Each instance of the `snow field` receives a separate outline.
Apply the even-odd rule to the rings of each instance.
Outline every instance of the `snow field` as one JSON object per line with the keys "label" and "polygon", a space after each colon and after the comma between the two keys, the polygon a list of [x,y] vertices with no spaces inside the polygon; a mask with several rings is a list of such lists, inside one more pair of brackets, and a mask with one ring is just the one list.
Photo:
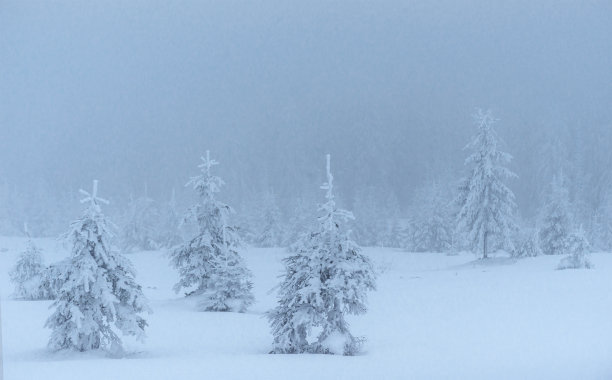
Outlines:
{"label": "snow field", "polygon": [[[5,379],[94,379],[314,379],[612,379],[612,279],[612,254],[592,254],[595,269],[555,271],[560,256],[544,256],[515,261],[501,257],[491,259],[483,266],[471,253],[451,256],[427,253],[419,254],[379,248],[365,249],[379,271],[378,290],[370,294],[369,311],[365,316],[349,317],[352,333],[367,338],[363,353],[354,357],[319,355],[269,355],[272,339],[265,312],[275,306],[276,293],[269,291],[278,284],[285,252],[281,249],[247,249],[243,254],[253,274],[256,302],[246,314],[197,312],[194,302],[172,292],[178,274],[168,266],[168,256],[162,251],[140,252],[129,255],[137,270],[137,281],[141,283],[154,313],[148,316],[147,342],[141,344],[125,339],[130,355],[123,359],[114,359],[101,352],[85,353],[64,352],[52,353],[45,348],[51,331],[42,327],[51,312],[48,301],[22,301],[9,298],[12,290],[7,273],[25,246],[25,238],[0,238],[0,268],[0,293],[2,297]],[[42,249],[47,264],[65,257],[68,253],[52,240],[42,239],[35,241]]]}

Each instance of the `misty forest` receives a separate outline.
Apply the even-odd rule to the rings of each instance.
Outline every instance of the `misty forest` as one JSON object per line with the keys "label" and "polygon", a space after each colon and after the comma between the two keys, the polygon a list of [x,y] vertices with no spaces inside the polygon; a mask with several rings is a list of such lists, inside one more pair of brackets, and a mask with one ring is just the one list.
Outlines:
{"label": "misty forest", "polygon": [[612,377],[612,2],[595,0],[579,2],[546,0],[502,2],[474,0],[340,1],[122,1],[98,2],[11,0],[0,3],[0,379],[373,379],[608,379]]}

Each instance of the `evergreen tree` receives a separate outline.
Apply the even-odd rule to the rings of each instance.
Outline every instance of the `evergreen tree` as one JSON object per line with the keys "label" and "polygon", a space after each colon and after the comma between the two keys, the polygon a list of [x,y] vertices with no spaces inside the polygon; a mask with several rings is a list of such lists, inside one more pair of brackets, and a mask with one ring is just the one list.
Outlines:
{"label": "evergreen tree", "polygon": [[394,217],[387,223],[387,227],[383,236],[383,240],[384,246],[392,248],[400,248],[404,247],[404,237],[399,218]]}
{"label": "evergreen tree", "polygon": [[529,257],[534,257],[539,256],[543,253],[540,248],[539,233],[537,230],[529,230],[520,232],[515,251],[513,252],[513,256],[520,258]]}
{"label": "evergreen tree", "polygon": [[202,157],[203,163],[199,166],[203,174],[193,177],[189,183],[200,196],[200,202],[191,208],[187,218],[193,218],[198,224],[198,234],[188,242],[175,249],[171,255],[171,265],[179,271],[180,279],[174,288],[177,293],[182,289],[188,289],[187,296],[200,296],[200,306],[205,311],[235,311],[244,312],[254,301],[252,290],[251,274],[237,250],[241,243],[236,228],[228,224],[229,214],[234,211],[227,205],[215,199],[215,195],[224,183],[219,177],[211,175],[211,167],[219,163],[211,158],[207,150],[206,157]]}
{"label": "evergreen tree", "polygon": [[26,225],[24,229],[27,237],[27,245],[25,250],[21,253],[17,262],[10,274],[10,278],[15,287],[14,297],[32,300],[48,299],[50,295],[48,291],[41,286],[44,270],[43,258],[40,249],[34,243],[29,233]]}
{"label": "evergreen tree", "polygon": [[383,207],[378,197],[378,192],[376,188],[372,186],[368,186],[357,190],[354,200],[353,207],[357,220],[355,223],[355,238],[362,246],[378,246],[380,243],[385,232],[386,222],[380,212]]}
{"label": "evergreen tree", "polygon": [[612,194],[606,194],[600,205],[592,216],[591,240],[593,243],[593,247],[599,250],[608,251],[612,251]]}
{"label": "evergreen tree", "polygon": [[159,246],[157,236],[159,219],[159,212],[153,199],[148,196],[145,190],[145,196],[132,200],[128,206],[127,213],[124,217],[124,221],[121,238],[121,247],[124,252],[130,252],[136,250],[156,250]]}
{"label": "evergreen tree", "polygon": [[41,291],[48,295],[46,298],[56,300],[60,295],[63,287],[69,277],[72,270],[71,259],[67,258],[59,262],[50,265],[43,271],[40,285]]}
{"label": "evergreen tree", "polygon": [[294,252],[306,231],[310,231],[313,227],[313,220],[316,220],[316,213],[312,211],[317,209],[309,206],[309,202],[300,197],[295,200],[292,214],[289,220],[285,243],[284,244],[288,247],[289,251]]}
{"label": "evergreen tree", "polygon": [[399,239],[399,248],[409,251],[413,251],[412,237],[413,239],[413,232],[412,230],[413,226],[409,219],[402,225],[398,226],[399,230],[398,241]]}
{"label": "evergreen tree", "polygon": [[14,209],[14,205],[12,205],[12,198],[11,194],[10,187],[5,181],[0,179],[0,235],[7,236],[13,236],[15,232],[13,224],[13,217],[12,213]]}
{"label": "evergreen tree", "polygon": [[384,217],[384,228],[379,239],[380,245],[385,247],[398,248],[402,248],[402,230],[400,220],[400,209],[399,202],[396,195],[392,192],[389,192],[385,198],[384,209],[380,211]]}
{"label": "evergreen tree", "polygon": [[233,220],[242,241],[251,244],[255,244],[257,236],[256,226],[258,225],[257,210],[258,209],[257,205],[252,198],[242,198],[240,205],[239,212],[235,214]]}
{"label": "evergreen tree", "polygon": [[357,353],[363,339],[354,337],[350,332],[344,314],[362,314],[366,312],[366,302],[367,292],[375,289],[375,275],[369,259],[361,253],[361,249],[349,238],[349,234],[343,228],[342,223],[353,218],[352,213],[337,208],[333,193],[333,178],[330,171],[330,156],[327,154],[327,182],[321,188],[327,191],[326,197],[327,202],[318,209],[322,214],[319,218],[318,228],[303,236],[295,253],[284,259],[285,269],[285,277],[279,287],[279,298],[277,307],[268,313],[274,339],[273,353],[319,353],[352,355]]}
{"label": "evergreen tree", "polygon": [[570,207],[568,191],[564,184],[564,178],[561,173],[553,178],[547,200],[542,212],[542,220],[540,230],[540,240],[542,252],[547,255],[560,254],[564,254],[566,241],[572,229],[573,219]]}
{"label": "evergreen tree", "polygon": [[182,243],[183,241],[181,230],[181,218],[177,210],[177,206],[175,190],[173,188],[171,198],[164,206],[161,213],[161,221],[158,234],[159,238],[159,246],[167,248],[172,248]]}
{"label": "evergreen tree", "polygon": [[471,166],[470,175],[462,181],[458,202],[460,209],[458,216],[458,229],[466,233],[466,239],[472,249],[482,252],[482,258],[487,258],[490,249],[502,247],[510,251],[514,250],[511,236],[517,228],[515,224],[513,214],[516,207],[513,193],[504,183],[504,179],[516,177],[514,173],[502,165],[511,162],[512,156],[507,153],[498,150],[498,138],[493,127],[495,120],[489,111],[485,112],[478,110],[475,116],[478,132],[466,148],[474,151],[466,160],[466,165]]}
{"label": "evergreen tree", "polygon": [[451,201],[437,182],[432,182],[417,190],[413,200],[412,213],[412,249],[417,252],[445,252],[451,249],[453,229],[451,211],[450,207]]}
{"label": "evergreen tree", "polygon": [[118,334],[133,336],[140,340],[144,339],[147,322],[139,314],[150,311],[141,288],[135,281],[135,273],[130,261],[112,249],[110,244],[111,234],[111,225],[102,213],[99,203],[109,203],[97,196],[97,181],[94,181],[92,194],[80,190],[86,197],[80,202],[88,204],[83,216],[71,224],[70,229],[64,238],[72,244],[72,253],[66,280],[59,292],[59,297],[54,303],[55,311],[46,322],[46,327],[52,329],[49,347],[55,350],[68,349],[82,351],[97,349],[106,349],[115,354],[123,353],[122,340]]}
{"label": "evergreen tree", "polygon": [[263,209],[261,225],[262,227],[255,242],[258,247],[278,247],[282,245],[284,232],[281,222],[281,213],[276,201],[276,197],[272,191],[265,193],[263,201]]}
{"label": "evergreen tree", "polygon": [[535,152],[536,152],[533,168],[534,174],[534,180],[537,184],[538,193],[537,193],[539,204],[547,202],[550,189],[550,183],[561,173],[571,174],[577,170],[576,166],[576,162],[573,162],[571,148],[566,142],[571,139],[571,135],[566,126],[558,125],[555,129],[548,132],[543,132],[543,135],[537,139]]}
{"label": "evergreen tree", "polygon": [[592,268],[592,265],[589,259],[590,246],[582,226],[578,230],[568,236],[565,242],[565,251],[569,256],[564,257],[559,264],[557,269],[567,269]]}

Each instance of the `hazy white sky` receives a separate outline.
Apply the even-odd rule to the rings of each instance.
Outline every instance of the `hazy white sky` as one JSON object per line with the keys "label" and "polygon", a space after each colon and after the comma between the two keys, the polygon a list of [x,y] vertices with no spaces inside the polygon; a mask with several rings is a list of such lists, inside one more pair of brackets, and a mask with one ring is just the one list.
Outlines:
{"label": "hazy white sky", "polygon": [[[460,151],[472,131],[470,115],[475,106],[492,107],[501,118],[500,131],[512,153],[520,154],[525,131],[553,128],[558,124],[578,124],[602,128],[612,121],[612,1],[474,1],[470,0],[352,1],[52,1],[3,0],[0,6],[0,176],[25,186],[39,176],[58,188],[74,188],[96,177],[107,181],[112,188],[138,187],[146,181],[158,193],[177,183],[182,184],[205,149],[211,149],[223,164],[230,183],[248,188],[253,181],[275,181],[277,188],[293,179],[319,183],[321,162],[309,163],[330,150],[340,175],[357,184],[384,180],[392,183],[400,194],[426,175],[432,160],[436,171],[454,161],[460,168],[465,152]],[[389,164],[402,175],[389,175]]]}

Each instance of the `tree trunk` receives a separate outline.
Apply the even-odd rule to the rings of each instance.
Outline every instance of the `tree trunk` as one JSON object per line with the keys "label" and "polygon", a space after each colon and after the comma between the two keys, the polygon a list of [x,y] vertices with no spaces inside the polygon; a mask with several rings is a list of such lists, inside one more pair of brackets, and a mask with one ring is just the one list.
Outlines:
{"label": "tree trunk", "polygon": [[483,253],[483,259],[487,259],[488,258],[487,253],[487,249],[488,249],[487,245],[488,241],[488,232],[485,232],[484,236]]}

